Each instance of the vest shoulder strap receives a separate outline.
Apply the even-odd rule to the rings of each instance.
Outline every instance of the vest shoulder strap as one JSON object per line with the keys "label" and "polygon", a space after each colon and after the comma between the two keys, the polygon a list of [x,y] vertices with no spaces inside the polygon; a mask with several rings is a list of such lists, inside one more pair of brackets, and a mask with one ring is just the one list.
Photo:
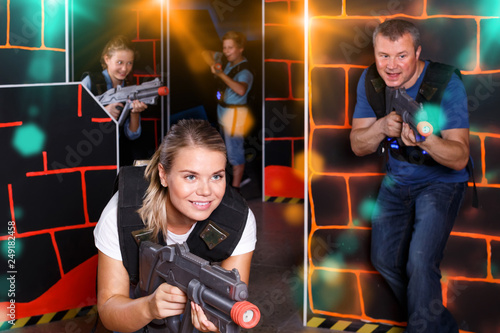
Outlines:
{"label": "vest shoulder strap", "polygon": [[101,72],[86,72],[82,74],[82,79],[86,77],[87,76],[89,76],[91,83],[91,92],[95,95],[97,96],[102,94],[106,92],[107,90],[107,85],[104,76]]}
{"label": "vest shoulder strap", "polygon": [[445,90],[450,80],[453,73],[456,73],[461,79],[461,74],[459,70],[449,65],[437,62],[430,62],[429,67],[426,72],[415,101],[422,103],[427,103],[440,104]]}
{"label": "vest shoulder strap", "polygon": [[[461,78],[461,74],[459,70],[449,65],[437,62],[430,61],[417,95],[415,100],[420,103],[427,103],[440,104],[445,90],[454,72]],[[365,80],[365,89],[368,101],[375,113],[378,119],[384,117],[386,112],[385,93],[386,84],[385,83],[378,73],[375,63],[368,68]]]}
{"label": "vest shoulder strap", "polygon": [[139,248],[132,234],[133,231],[139,230],[144,228],[144,224],[137,211],[141,207],[143,196],[147,189],[148,183],[144,177],[145,166],[140,167],[130,166],[120,167],[118,178],[118,214],[118,232],[123,263],[129,274],[130,282],[137,283],[139,279],[138,269],[139,265]]}
{"label": "vest shoulder strap", "polygon": [[[207,220],[198,222],[187,241],[191,252],[210,261],[218,262],[229,258],[240,240],[248,217],[249,209],[245,199],[238,194],[234,188],[227,186],[225,194],[221,202]],[[216,238],[215,243],[212,239]]]}
{"label": "vest shoulder strap", "polygon": [[365,80],[365,90],[367,99],[370,105],[374,111],[376,115],[377,119],[384,117],[386,112],[385,89],[386,85],[384,81],[381,77],[378,72],[375,64],[373,64],[368,68]]}
{"label": "vest shoulder strap", "polygon": [[252,70],[248,62],[249,61],[244,61],[233,68],[227,75],[232,78],[234,78],[234,76],[240,72],[246,69],[252,72]]}

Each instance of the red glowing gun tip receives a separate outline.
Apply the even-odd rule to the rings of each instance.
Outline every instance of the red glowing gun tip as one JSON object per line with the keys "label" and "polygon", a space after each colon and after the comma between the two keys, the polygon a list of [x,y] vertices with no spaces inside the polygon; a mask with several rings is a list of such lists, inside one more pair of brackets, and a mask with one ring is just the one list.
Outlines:
{"label": "red glowing gun tip", "polygon": [[169,89],[167,87],[163,86],[163,87],[158,88],[158,95],[163,96],[165,96],[169,94]]}
{"label": "red glowing gun tip", "polygon": [[234,322],[241,327],[245,329],[252,328],[256,326],[260,320],[260,315],[261,317],[260,311],[257,306],[247,301],[236,302],[231,310],[231,317]]}

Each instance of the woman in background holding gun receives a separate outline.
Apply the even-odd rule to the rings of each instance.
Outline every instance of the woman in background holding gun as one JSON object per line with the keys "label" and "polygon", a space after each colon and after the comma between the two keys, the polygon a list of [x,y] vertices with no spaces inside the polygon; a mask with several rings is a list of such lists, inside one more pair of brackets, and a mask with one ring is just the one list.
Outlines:
{"label": "woman in background holding gun", "polygon": [[[111,39],[105,46],[102,52],[101,59],[101,63],[103,70],[101,73],[89,73],[82,79],[82,85],[86,86],[94,95],[101,95],[108,90],[120,86],[125,86],[127,76],[132,72],[135,55],[135,51],[132,44],[128,38],[122,35],[120,35]],[[130,140],[134,140],[140,137],[142,130],[140,124],[140,113],[146,109],[147,105],[140,101],[136,100],[132,102],[132,108],[129,116],[124,125],[124,134]],[[105,106],[105,108],[111,116],[117,120],[124,106],[123,103],[113,103]]]}
{"label": "woman in background holding gun", "polygon": [[[152,232],[152,239],[164,245],[186,242],[193,253],[212,262],[220,262],[225,270],[237,269],[243,282],[248,283],[251,261],[256,241],[256,222],[253,214],[242,197],[226,183],[226,148],[220,134],[208,122],[201,120],[182,120],[171,128],[145,170],[145,176],[149,182],[142,205],[138,212],[147,230]],[[142,331],[152,320],[183,314],[188,300],[186,295],[179,289],[166,283],[161,284],[152,294],[134,299],[130,297],[130,278],[135,273],[129,270],[129,263],[124,262],[123,249],[120,239],[128,235],[119,235],[120,223],[117,216],[119,201],[117,192],[105,208],[94,232],[95,242],[98,249],[98,310],[103,323],[109,329],[122,332]],[[192,314],[191,319],[195,328],[202,332],[217,331],[217,327],[209,321],[200,306],[191,303]],[[212,238],[210,228],[216,228],[218,234],[225,234],[215,244],[205,241]]]}

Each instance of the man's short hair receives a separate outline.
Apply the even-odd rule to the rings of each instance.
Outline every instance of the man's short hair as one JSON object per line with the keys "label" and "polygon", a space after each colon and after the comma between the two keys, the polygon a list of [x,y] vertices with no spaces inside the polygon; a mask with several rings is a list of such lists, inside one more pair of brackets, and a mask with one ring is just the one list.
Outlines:
{"label": "man's short hair", "polygon": [[420,33],[417,27],[412,23],[408,21],[400,19],[390,19],[392,20],[387,20],[382,23],[374,30],[373,37],[373,44],[375,47],[375,40],[377,35],[380,34],[385,37],[389,38],[392,41],[396,41],[404,35],[409,33],[412,38],[415,50],[415,52],[421,43],[420,38]]}
{"label": "man's short hair", "polygon": [[222,37],[222,41],[229,39],[233,40],[239,47],[244,48],[245,48],[246,42],[246,37],[243,33],[235,31],[229,31]]}

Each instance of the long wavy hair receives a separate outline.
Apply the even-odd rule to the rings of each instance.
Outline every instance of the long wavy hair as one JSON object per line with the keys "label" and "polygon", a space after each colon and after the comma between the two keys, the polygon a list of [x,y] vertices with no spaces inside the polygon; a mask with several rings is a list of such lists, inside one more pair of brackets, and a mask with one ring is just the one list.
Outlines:
{"label": "long wavy hair", "polygon": [[222,153],[226,156],[226,148],[223,139],[217,130],[208,122],[204,120],[188,119],[184,119],[173,125],[154,154],[145,171],[145,178],[149,181],[149,185],[144,197],[142,206],[138,212],[146,226],[152,233],[152,239],[157,240],[160,232],[167,235],[167,217],[166,204],[168,193],[168,187],[162,186],[158,167],[161,163],[166,173],[169,173],[180,150],[187,147],[199,147]]}

